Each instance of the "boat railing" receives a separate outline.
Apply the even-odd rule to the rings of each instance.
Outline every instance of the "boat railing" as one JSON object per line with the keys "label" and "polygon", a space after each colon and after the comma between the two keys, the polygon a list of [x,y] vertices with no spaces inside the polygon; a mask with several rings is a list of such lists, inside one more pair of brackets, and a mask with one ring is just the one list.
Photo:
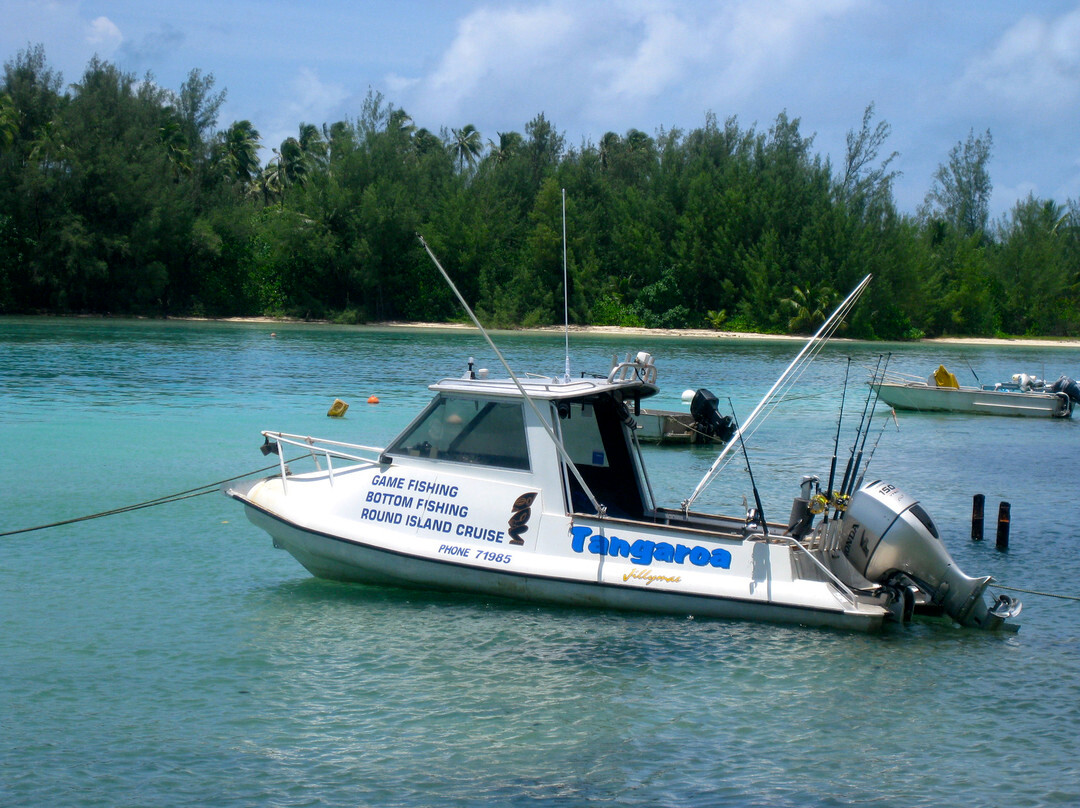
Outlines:
{"label": "boat railing", "polygon": [[858,603],[858,597],[827,565],[822,562],[818,555],[829,556],[838,548],[839,532],[838,528],[839,522],[835,521],[828,524],[819,524],[814,530],[808,539],[804,541],[788,536],[782,535],[779,539],[802,551],[809,560],[834,583],[838,590],[854,605]]}
{"label": "boat railing", "polygon": [[284,445],[297,447],[306,451],[314,463],[317,470],[322,471],[320,457],[324,459],[330,484],[334,485],[334,472],[333,459],[364,463],[377,462],[384,449],[382,448],[280,432],[262,431],[267,446],[274,443],[279,460],[283,490],[287,493],[287,481],[288,471],[284,455],[280,447]]}
{"label": "boat railing", "polygon": [[892,370],[888,370],[884,373],[879,375],[875,382],[895,384],[910,384],[915,383],[922,384],[926,384],[928,377]]}
{"label": "boat railing", "polygon": [[609,383],[639,381],[652,385],[656,383],[657,370],[650,355],[641,351],[636,357],[632,358],[628,356],[626,360],[615,364],[609,373],[607,379]]}

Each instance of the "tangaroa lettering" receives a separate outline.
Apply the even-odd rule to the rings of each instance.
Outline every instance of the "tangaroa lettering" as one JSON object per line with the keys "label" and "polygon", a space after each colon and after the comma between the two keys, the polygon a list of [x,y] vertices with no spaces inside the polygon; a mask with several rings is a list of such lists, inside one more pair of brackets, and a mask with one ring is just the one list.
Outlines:
{"label": "tangaroa lettering", "polygon": [[729,551],[721,548],[710,549],[702,546],[690,546],[640,539],[629,541],[614,535],[606,536],[595,534],[588,526],[573,526],[571,530],[571,548],[574,552],[628,558],[636,564],[646,566],[657,562],[683,564],[688,560],[695,566],[729,569],[732,557]]}

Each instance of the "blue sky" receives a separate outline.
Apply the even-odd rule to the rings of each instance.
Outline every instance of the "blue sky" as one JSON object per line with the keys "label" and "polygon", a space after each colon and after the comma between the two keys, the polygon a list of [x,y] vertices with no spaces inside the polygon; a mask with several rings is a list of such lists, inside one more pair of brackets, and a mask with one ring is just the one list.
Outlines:
{"label": "blue sky", "polygon": [[1080,197],[1080,0],[979,0],[719,0],[715,2],[560,0],[541,2],[385,2],[381,0],[322,0],[315,4],[276,0],[164,0],[0,0],[0,56],[7,62],[29,44],[43,44],[51,66],[73,84],[95,54],[140,77],[149,70],[162,86],[176,91],[193,67],[214,75],[217,89],[228,90],[219,126],[250,119],[269,148],[295,132],[301,122],[321,123],[356,117],[371,88],[431,131],[473,123],[487,141],[502,131],[520,131],[541,111],[572,145],[599,140],[605,131],[692,129],[703,124],[706,112],[766,131],[781,111],[800,120],[804,136],[815,135],[814,150],[842,163],[847,131],[858,128],[868,103],[893,130],[885,152],[898,151],[895,196],[900,209],[913,213],[931,186],[933,172],[970,130],[992,132],[992,214],[997,219],[1028,193],[1060,202]]}

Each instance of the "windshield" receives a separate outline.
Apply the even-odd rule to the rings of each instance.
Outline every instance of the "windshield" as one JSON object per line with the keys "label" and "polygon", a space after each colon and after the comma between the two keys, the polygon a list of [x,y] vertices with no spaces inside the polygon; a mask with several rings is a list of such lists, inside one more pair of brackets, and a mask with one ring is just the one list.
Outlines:
{"label": "windshield", "polygon": [[387,449],[388,454],[413,456],[525,470],[530,468],[522,406],[518,403],[508,403],[439,396],[419,420]]}

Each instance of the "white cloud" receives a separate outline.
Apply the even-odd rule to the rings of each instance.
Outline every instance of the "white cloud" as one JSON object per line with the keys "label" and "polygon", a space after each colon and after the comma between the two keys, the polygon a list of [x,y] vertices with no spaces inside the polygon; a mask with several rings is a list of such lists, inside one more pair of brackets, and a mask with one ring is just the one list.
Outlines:
{"label": "white cloud", "polygon": [[418,83],[417,89],[424,109],[441,119],[454,120],[467,105],[467,100],[481,97],[491,91],[502,93],[511,86],[520,84],[520,92],[535,92],[536,87],[545,85],[545,73],[549,72],[558,54],[564,54],[567,44],[575,39],[575,17],[569,5],[558,2],[523,10],[512,9],[500,10],[482,8],[468,15],[460,22],[456,36],[434,71]]}
{"label": "white cloud", "polygon": [[479,8],[460,20],[456,35],[431,72],[417,79],[388,78],[386,86],[409,95],[404,104],[418,118],[445,124],[485,116],[522,121],[542,111],[557,122],[563,116],[594,123],[606,129],[666,123],[655,118],[676,109],[697,119],[713,105],[752,97],[756,88],[773,81],[808,51],[830,21],[859,5],[859,0],[749,0],[701,4],[652,0],[615,4],[598,0],[553,0],[526,8]]}
{"label": "white cloud", "polygon": [[123,40],[123,36],[119,28],[107,17],[101,16],[89,23],[86,38],[87,42],[103,55],[111,54],[119,47]]}
{"label": "white cloud", "polygon": [[288,84],[282,95],[289,100],[279,108],[262,139],[264,149],[275,148],[286,138],[297,136],[299,123],[312,123],[317,125],[342,118],[337,109],[351,94],[340,84],[323,82],[315,70],[308,67],[301,67],[296,75]]}
{"label": "white cloud", "polygon": [[1043,111],[1074,103],[1080,96],[1080,7],[1055,19],[1027,16],[1019,20],[1002,35],[991,49],[974,58],[954,89],[955,96],[966,99],[973,106],[991,108],[1004,103],[1016,111]]}

